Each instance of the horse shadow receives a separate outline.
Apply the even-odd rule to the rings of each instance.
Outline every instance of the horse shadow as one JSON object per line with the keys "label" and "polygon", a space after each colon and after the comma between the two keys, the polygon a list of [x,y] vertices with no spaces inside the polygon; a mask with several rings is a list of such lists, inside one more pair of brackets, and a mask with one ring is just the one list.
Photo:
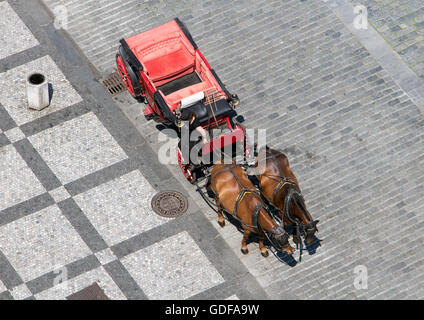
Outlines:
{"label": "horse shadow", "polygon": [[314,235],[313,238],[314,239],[312,243],[308,244],[305,243],[305,250],[307,250],[309,255],[314,255],[319,247],[321,246],[322,239],[320,239]]}

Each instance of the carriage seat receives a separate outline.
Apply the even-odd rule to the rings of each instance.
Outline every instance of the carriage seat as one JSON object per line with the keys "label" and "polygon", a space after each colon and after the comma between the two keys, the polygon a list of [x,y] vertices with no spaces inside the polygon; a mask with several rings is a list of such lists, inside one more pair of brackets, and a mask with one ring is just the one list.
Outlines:
{"label": "carriage seat", "polygon": [[[209,105],[205,105],[201,102],[198,102],[188,107],[185,108],[196,113],[198,117],[198,119],[201,124],[205,124],[209,121],[213,124],[214,118]],[[224,98],[214,103],[211,104],[214,114],[217,119],[223,116],[230,114],[234,110]]]}

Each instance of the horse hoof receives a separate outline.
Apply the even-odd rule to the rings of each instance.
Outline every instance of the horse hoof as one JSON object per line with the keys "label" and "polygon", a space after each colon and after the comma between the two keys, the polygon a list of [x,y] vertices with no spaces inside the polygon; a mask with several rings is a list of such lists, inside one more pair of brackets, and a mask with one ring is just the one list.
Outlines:
{"label": "horse hoof", "polygon": [[249,251],[246,247],[246,249],[241,249],[241,252],[245,255],[246,255],[250,252]]}
{"label": "horse hoof", "polygon": [[266,258],[269,256],[269,252],[267,251],[263,252],[261,252],[261,255]]}
{"label": "horse hoof", "polygon": [[218,224],[221,225],[219,226],[223,228],[225,225],[225,221],[220,222],[222,221],[218,221]]}

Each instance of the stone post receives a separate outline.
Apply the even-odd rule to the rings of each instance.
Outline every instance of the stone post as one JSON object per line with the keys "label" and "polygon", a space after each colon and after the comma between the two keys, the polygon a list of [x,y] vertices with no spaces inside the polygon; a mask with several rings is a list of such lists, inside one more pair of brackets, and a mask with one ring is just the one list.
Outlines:
{"label": "stone post", "polygon": [[28,106],[30,109],[34,109],[39,111],[50,105],[49,87],[46,76],[40,73],[36,72],[29,75],[27,79],[27,92]]}

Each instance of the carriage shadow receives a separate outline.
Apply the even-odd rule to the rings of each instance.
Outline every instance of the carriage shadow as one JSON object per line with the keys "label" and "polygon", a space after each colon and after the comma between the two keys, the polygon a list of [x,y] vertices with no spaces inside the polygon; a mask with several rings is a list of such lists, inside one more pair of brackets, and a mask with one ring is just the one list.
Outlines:
{"label": "carriage shadow", "polygon": [[239,114],[236,118],[236,120],[238,123],[242,123],[246,121],[245,120],[244,116],[240,115]]}
{"label": "carriage shadow", "polygon": [[170,125],[162,123],[156,124],[156,129],[163,134],[171,138],[178,138],[178,128],[174,125],[172,124]]}
{"label": "carriage shadow", "polygon": [[158,131],[162,131],[166,129],[169,129],[170,127],[171,126],[167,126],[161,123],[159,124],[158,124],[155,126]]}

